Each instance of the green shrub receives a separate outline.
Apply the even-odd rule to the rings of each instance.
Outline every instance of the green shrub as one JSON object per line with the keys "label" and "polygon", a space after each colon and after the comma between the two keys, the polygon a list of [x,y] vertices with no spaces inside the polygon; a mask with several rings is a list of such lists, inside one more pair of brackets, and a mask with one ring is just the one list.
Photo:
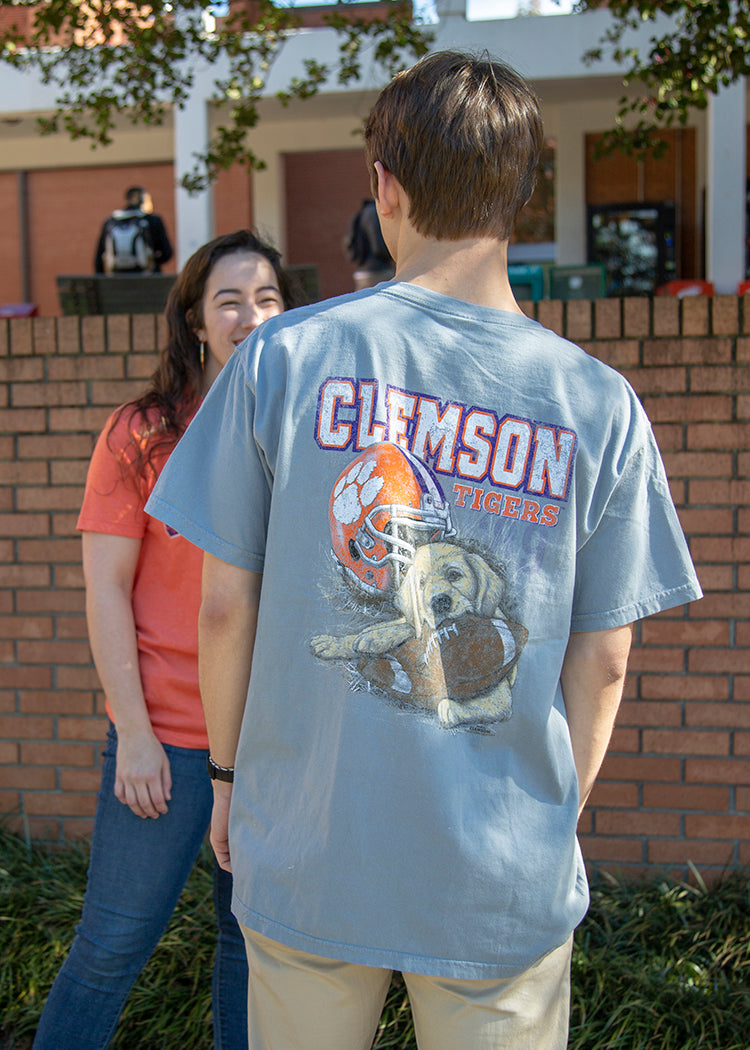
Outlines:
{"label": "green shrub", "polygon": [[573,996],[570,1048],[583,1050],[749,1050],[750,1037],[750,880],[746,870],[730,873],[709,891],[698,877],[695,886],[664,879],[633,885],[603,879],[592,891],[591,909],[576,935],[572,972]]}
{"label": "green shrub", "polygon": [[[664,879],[634,884],[602,878],[593,888],[591,910],[576,934],[572,972],[572,1004],[570,1050],[749,1050],[750,1037],[750,879],[745,871],[732,873],[711,889]],[[0,828],[0,1050],[28,1050],[47,993],[69,947],[82,904],[88,853],[83,844],[59,850],[30,846]],[[210,985],[215,942],[210,859],[207,849],[201,855],[163,939],[130,995],[112,1046],[119,1050],[211,1050]],[[395,977],[387,1000],[375,1046],[380,1050],[413,1050],[417,1045],[401,977]]]}

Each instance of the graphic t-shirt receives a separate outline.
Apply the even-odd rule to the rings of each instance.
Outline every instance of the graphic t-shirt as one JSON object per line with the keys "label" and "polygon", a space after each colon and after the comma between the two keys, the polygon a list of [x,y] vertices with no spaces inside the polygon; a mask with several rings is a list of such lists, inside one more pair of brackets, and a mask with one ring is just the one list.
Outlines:
{"label": "graphic t-shirt", "polygon": [[[203,552],[167,526],[145,512],[145,502],[167,457],[161,454],[156,460],[156,471],[148,470],[139,482],[132,467],[136,445],[144,446],[142,418],[125,409],[110,434],[111,416],[97,442],[89,468],[83,503],[77,526],[79,530],[141,539],[141,545],[134,579],[132,597],[138,647],[140,673],[147,707],[154,733],[162,743],[188,748],[208,748],[207,735],[198,686],[197,657],[197,627]],[[152,426],[158,422],[154,414]]]}
{"label": "graphic t-shirt", "polygon": [[408,284],[393,283],[285,314],[260,327],[226,366],[156,485],[148,509],[216,558],[263,574],[259,619],[229,822],[237,915],[242,923],[276,940],[321,956],[405,971],[472,979],[518,974],[565,941],[585,913],[589,893],[575,831],[579,793],[559,676],[570,632],[613,628],[701,595],[647,417],[622,376],[523,316],[464,303]]}

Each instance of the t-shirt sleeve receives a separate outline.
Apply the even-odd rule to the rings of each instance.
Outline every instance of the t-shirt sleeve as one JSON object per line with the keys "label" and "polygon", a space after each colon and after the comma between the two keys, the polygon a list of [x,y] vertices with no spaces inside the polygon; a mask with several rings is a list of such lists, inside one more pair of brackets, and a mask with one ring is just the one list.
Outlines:
{"label": "t-shirt sleeve", "polygon": [[102,533],[135,538],[142,538],[146,530],[147,519],[144,508],[145,499],[136,479],[133,467],[135,449],[131,441],[128,413],[123,412],[111,430],[113,416],[108,420],[96,444],[88,470],[83,502],[77,525],[77,530]]}
{"label": "t-shirt sleeve", "polygon": [[628,459],[577,555],[571,630],[577,632],[601,630],[621,626],[663,610],[700,598],[702,594],[670,493],[663,465],[652,432],[648,427],[644,442]]}
{"label": "t-shirt sleeve", "polygon": [[225,562],[252,571],[262,571],[272,483],[271,471],[255,435],[255,396],[241,363],[239,354],[235,354],[225,366],[164,468],[147,504],[147,512],[167,524],[192,543]]}

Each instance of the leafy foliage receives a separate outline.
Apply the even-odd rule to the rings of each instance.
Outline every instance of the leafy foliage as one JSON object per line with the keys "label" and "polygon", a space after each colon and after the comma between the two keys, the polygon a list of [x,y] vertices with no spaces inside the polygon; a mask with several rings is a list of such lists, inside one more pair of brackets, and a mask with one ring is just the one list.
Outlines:
{"label": "leafy foliage", "polygon": [[709,890],[698,877],[696,886],[663,879],[635,886],[608,880],[594,887],[590,912],[577,933],[572,972],[573,993],[570,1050],[716,1050],[746,1050],[748,1043],[746,1020],[750,1015],[750,880],[746,871],[736,871]]}
{"label": "leafy foliage", "polygon": [[[590,912],[576,933],[572,971],[571,1050],[748,1050],[747,1020],[750,1015],[750,872],[733,872],[709,890],[697,877],[695,886],[662,878],[646,883],[626,883],[603,877],[593,886]],[[28,1050],[49,987],[67,952],[81,910],[87,861],[85,846],[53,851],[30,845],[0,828],[0,1048]],[[211,1047],[210,984],[215,941],[209,854],[205,851],[196,865],[163,939],[129,996],[113,1045],[114,1050],[207,1050]],[[373,1050],[417,1050],[404,982],[396,975],[391,986]]]}
{"label": "leafy foliage", "polygon": [[[205,189],[220,171],[237,161],[261,169],[263,160],[246,146],[246,132],[259,124],[259,105],[273,66],[289,36],[302,24],[297,10],[265,0],[234,0],[225,17],[215,17],[215,0],[42,0],[14,0],[0,3],[8,28],[0,34],[0,58],[19,69],[35,71],[57,90],[55,112],[38,122],[42,133],[66,132],[74,139],[88,139],[93,147],[110,144],[118,116],[124,113],[133,125],[161,125],[171,110],[185,107],[195,83],[195,69],[207,64],[215,75],[211,101],[228,109],[213,140],[182,182],[192,193]],[[412,21],[410,3],[389,0],[374,19],[353,0],[342,0],[323,19],[340,37],[336,64],[324,64],[311,57],[304,62],[304,72],[276,94],[283,105],[313,96],[332,77],[344,86],[357,80],[370,44],[375,65],[391,75],[425,53],[431,37]]]}
{"label": "leafy foliage", "polygon": [[[615,128],[606,133],[603,144],[606,153],[618,148],[628,153],[642,154],[653,147],[658,156],[665,148],[657,133],[657,128],[686,124],[691,109],[706,109],[710,95],[750,73],[750,5],[744,0],[607,0],[607,7],[614,20],[597,47],[583,57],[589,64],[600,60],[607,50],[617,62],[625,65],[624,86],[637,85],[636,95],[624,94],[620,99]],[[646,53],[625,42],[628,31],[637,29],[645,23],[652,23],[654,31]],[[601,0],[579,0],[575,10],[581,12],[601,8]]]}

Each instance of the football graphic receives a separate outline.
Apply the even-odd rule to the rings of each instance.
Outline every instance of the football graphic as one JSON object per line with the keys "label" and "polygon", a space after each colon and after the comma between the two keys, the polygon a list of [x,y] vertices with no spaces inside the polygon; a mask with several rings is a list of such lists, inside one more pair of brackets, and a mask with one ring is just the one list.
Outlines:
{"label": "football graphic", "polygon": [[448,618],[433,630],[426,631],[421,638],[411,638],[383,654],[360,656],[356,662],[357,671],[373,687],[403,702],[429,708],[435,707],[446,697],[461,702],[482,695],[497,686],[514,668],[528,637],[528,631],[518,623],[468,613],[454,619]]}
{"label": "football graphic", "polygon": [[508,599],[505,571],[493,553],[480,551],[478,543],[462,544],[452,523],[451,508],[429,466],[399,444],[380,442],[367,447],[337,476],[328,505],[333,557],[352,593],[376,600],[363,611],[355,633],[319,633],[310,638],[310,650],[320,660],[340,662],[354,692],[368,691],[409,706],[435,713],[442,728],[476,728],[506,721],[511,717],[517,661],[528,639],[528,629],[507,617]]}
{"label": "football graphic", "polygon": [[423,462],[395,443],[382,442],[369,446],[358,455],[337,478],[330,497],[329,514],[333,555],[348,581],[367,594],[379,598],[398,588],[418,546],[452,536],[455,531],[451,523],[450,508],[436,478]]}

